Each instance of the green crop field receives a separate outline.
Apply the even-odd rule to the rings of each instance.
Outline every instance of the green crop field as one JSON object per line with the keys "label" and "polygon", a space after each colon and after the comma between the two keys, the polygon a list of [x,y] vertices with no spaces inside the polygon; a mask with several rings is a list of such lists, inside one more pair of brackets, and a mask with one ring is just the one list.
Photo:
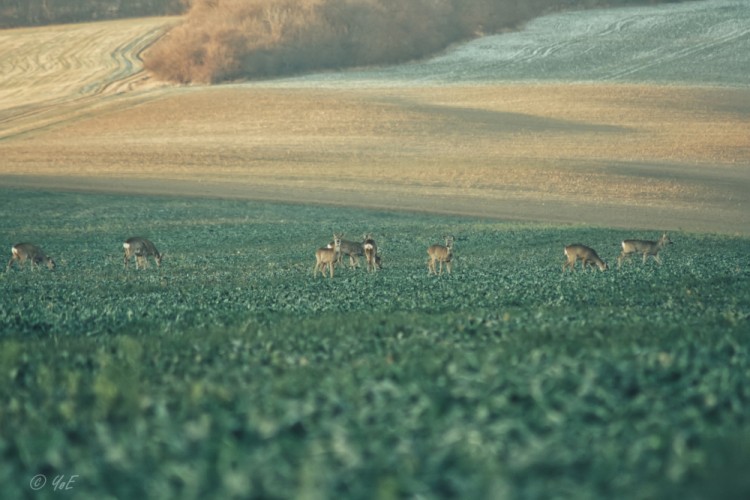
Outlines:
{"label": "green crop field", "polygon": [[[13,268],[0,275],[0,476],[4,498],[384,498],[573,498],[577,499],[748,498],[750,450],[750,279],[748,238],[673,231],[661,266],[635,258],[618,271],[616,260],[623,237],[659,238],[651,231],[512,223],[485,219],[224,200],[144,197],[6,190],[0,192],[0,244],[7,263],[13,242],[38,243],[57,263],[56,271]],[[372,231],[381,249],[383,268],[378,274],[338,267],[332,280],[312,276],[315,250],[329,241],[335,230],[352,239]],[[123,267],[122,242],[133,234],[148,237],[166,254],[161,267],[137,271]],[[590,244],[611,267],[606,272],[562,273],[563,245],[575,242]],[[426,247],[453,234],[457,260],[451,275],[428,276]]]}

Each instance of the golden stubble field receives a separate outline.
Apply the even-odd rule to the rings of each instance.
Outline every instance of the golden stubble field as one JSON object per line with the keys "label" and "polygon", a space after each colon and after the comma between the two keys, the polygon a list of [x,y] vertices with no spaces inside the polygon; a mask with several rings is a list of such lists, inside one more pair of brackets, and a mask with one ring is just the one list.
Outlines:
{"label": "golden stubble field", "polygon": [[481,215],[510,219],[644,228],[750,234],[750,89],[586,84],[530,84],[473,86],[324,88],[279,86],[269,82],[208,87],[180,87],[155,82],[142,72],[139,56],[175,19],[150,19],[19,30],[0,31],[0,186],[247,198],[312,203]]}

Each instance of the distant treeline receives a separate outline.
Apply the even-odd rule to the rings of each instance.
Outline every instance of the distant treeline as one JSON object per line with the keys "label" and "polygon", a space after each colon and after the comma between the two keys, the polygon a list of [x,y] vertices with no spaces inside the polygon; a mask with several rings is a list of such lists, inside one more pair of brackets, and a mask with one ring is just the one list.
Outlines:
{"label": "distant treeline", "polygon": [[240,79],[263,78],[326,69],[399,63],[433,54],[458,41],[469,39],[480,34],[516,28],[529,19],[554,10],[658,3],[677,0],[194,0],[183,24],[173,29],[145,55],[146,68],[162,79],[185,83],[194,82],[209,83]]}
{"label": "distant treeline", "polygon": [[98,20],[132,17],[180,14],[186,12],[192,0],[0,0],[0,28],[82,22]]}

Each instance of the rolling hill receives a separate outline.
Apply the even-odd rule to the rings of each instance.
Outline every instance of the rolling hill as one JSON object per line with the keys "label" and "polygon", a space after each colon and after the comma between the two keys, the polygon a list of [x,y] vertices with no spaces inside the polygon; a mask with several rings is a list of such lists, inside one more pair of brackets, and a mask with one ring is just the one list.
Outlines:
{"label": "rolling hill", "polygon": [[[616,226],[750,233],[748,222],[750,90],[735,77],[747,68],[748,31],[738,19],[749,12],[745,3],[716,0],[667,6],[553,15],[534,21],[526,31],[480,39],[428,60],[404,65],[217,86],[174,86],[155,81],[142,71],[141,55],[177,18],[141,19],[2,31],[0,105],[0,185],[149,193],[175,193],[482,215],[502,218]],[[686,77],[683,70],[690,63],[708,70]],[[577,61],[580,68],[561,71]],[[712,62],[727,70],[717,73]]]}

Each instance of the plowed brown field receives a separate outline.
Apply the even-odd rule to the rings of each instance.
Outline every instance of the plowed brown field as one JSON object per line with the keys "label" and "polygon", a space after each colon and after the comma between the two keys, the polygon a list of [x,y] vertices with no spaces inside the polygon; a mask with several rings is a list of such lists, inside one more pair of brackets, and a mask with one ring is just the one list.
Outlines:
{"label": "plowed brown field", "polygon": [[480,215],[512,219],[656,229],[672,229],[750,234],[750,90],[741,88],[705,88],[632,85],[517,85],[357,88],[340,89],[275,87],[273,83],[208,87],[182,87],[157,84],[142,72],[139,55],[174,19],[150,19],[0,32],[0,186],[232,197]]}

